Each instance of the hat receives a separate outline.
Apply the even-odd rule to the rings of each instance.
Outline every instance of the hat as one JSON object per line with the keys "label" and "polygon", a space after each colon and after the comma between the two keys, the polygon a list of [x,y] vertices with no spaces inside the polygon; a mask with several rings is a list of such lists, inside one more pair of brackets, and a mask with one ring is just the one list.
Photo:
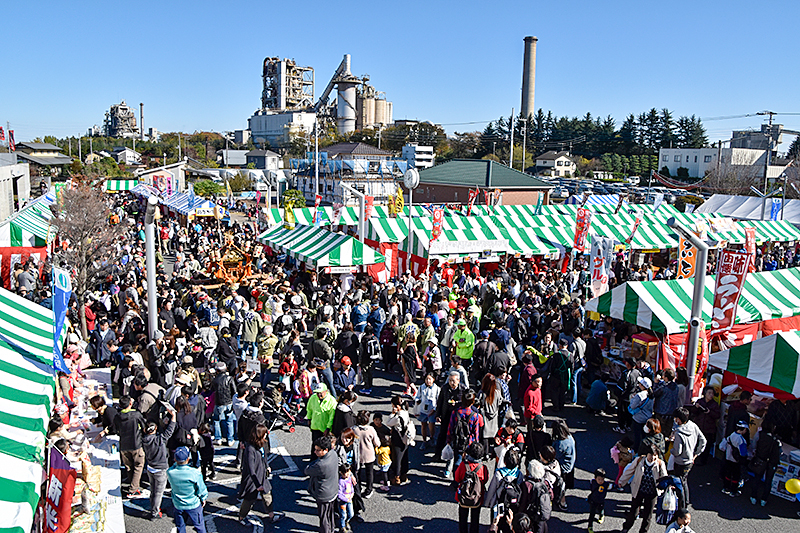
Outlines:
{"label": "hat", "polygon": [[174,455],[176,462],[182,463],[188,461],[190,454],[189,448],[185,446],[180,446],[175,450]]}
{"label": "hat", "polygon": [[643,386],[647,389],[648,389],[652,387],[652,382],[649,378],[645,377],[643,377],[639,379],[638,383]]}
{"label": "hat", "polygon": [[227,367],[225,363],[221,362],[217,362],[215,366],[215,369],[220,372],[228,370],[227,369]]}
{"label": "hat", "polygon": [[184,363],[189,364],[193,364],[194,362],[194,358],[190,355],[185,355],[182,360],[183,362]]}
{"label": "hat", "polygon": [[71,332],[68,336],[68,343],[73,344],[77,344],[80,340],[77,334]]}
{"label": "hat", "polygon": [[739,420],[736,425],[737,430],[740,429],[749,429],[749,424],[747,421],[743,420]]}
{"label": "hat", "polygon": [[191,349],[192,349],[193,352],[198,352],[202,351],[202,346],[200,345],[193,345]]}
{"label": "hat", "polygon": [[350,366],[352,365],[352,361],[351,360],[348,356],[344,356],[341,360],[341,364],[345,366]]}
{"label": "hat", "polygon": [[463,319],[459,319],[456,324],[458,326],[466,326],[466,320],[462,318]]}
{"label": "hat", "polygon": [[175,378],[175,382],[181,385],[185,386],[190,385],[192,380],[191,379],[188,374],[180,374]]}
{"label": "hat", "polygon": [[164,335],[164,333],[159,330],[158,330],[154,333],[153,338],[154,340],[158,340],[163,339]]}
{"label": "hat", "polygon": [[323,367],[325,366],[325,362],[323,359],[319,358],[314,358],[312,361],[315,366],[318,367]]}
{"label": "hat", "polygon": [[431,337],[428,341],[429,344],[434,344],[434,346],[438,342],[435,336],[433,337]]}
{"label": "hat", "polygon": [[480,334],[479,334],[481,338],[488,338],[490,334],[489,331],[483,330],[485,331],[481,331]]}
{"label": "hat", "polygon": [[327,391],[328,391],[328,386],[324,383],[318,383],[316,387],[314,388],[313,392],[316,393]]}

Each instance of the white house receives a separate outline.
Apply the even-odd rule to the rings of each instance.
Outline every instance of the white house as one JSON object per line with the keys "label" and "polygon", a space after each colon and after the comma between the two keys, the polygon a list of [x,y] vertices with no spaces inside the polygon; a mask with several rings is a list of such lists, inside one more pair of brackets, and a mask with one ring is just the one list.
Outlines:
{"label": "white house", "polygon": [[411,167],[419,169],[434,167],[435,156],[433,146],[423,146],[413,143],[403,146],[402,151],[402,159],[406,159]]}
{"label": "white house", "polygon": [[548,151],[536,158],[536,173],[545,176],[575,176],[577,169],[575,162],[570,156],[569,151],[554,152],[556,151]]}
{"label": "white house", "polygon": [[136,165],[142,165],[142,157],[140,153],[128,147],[115,147],[111,156],[116,160],[118,164],[123,164],[127,166]]}
{"label": "white house", "polygon": [[[763,175],[764,167],[766,163],[766,151],[762,150],[742,148],[662,148],[659,152],[659,161],[658,168],[661,169],[666,166],[669,170],[671,176],[678,176],[678,168],[687,168],[689,177],[696,178],[704,177],[706,173],[716,169],[719,161],[719,166],[744,167],[749,167],[746,172],[756,176]],[[778,178],[785,169],[785,165],[770,165],[768,178]]]}

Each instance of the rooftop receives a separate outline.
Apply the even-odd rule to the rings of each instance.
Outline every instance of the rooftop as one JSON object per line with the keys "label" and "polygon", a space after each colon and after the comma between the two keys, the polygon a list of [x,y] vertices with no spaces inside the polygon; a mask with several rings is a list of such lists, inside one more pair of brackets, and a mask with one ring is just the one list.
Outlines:
{"label": "rooftop", "polygon": [[448,184],[475,187],[540,188],[552,188],[552,185],[539,179],[491,160],[461,159],[456,159],[420,171],[420,182],[432,184]]}
{"label": "rooftop", "polygon": [[353,142],[351,143],[340,143],[333,145],[321,150],[327,152],[329,158],[334,158],[338,155],[355,155],[378,156],[384,156],[389,157],[393,155],[392,153],[361,142]]}
{"label": "rooftop", "polygon": [[68,156],[59,154],[57,155],[39,155],[29,154],[18,150],[17,157],[41,165],[63,165],[72,163],[72,158]]}
{"label": "rooftop", "polygon": [[261,157],[265,156],[270,157],[280,157],[280,155],[270,150],[255,149],[244,154],[249,157]]}
{"label": "rooftop", "polygon": [[555,160],[561,157],[565,157],[570,158],[570,153],[567,151],[562,151],[558,152],[552,151],[548,151],[541,155],[536,157],[536,160]]}

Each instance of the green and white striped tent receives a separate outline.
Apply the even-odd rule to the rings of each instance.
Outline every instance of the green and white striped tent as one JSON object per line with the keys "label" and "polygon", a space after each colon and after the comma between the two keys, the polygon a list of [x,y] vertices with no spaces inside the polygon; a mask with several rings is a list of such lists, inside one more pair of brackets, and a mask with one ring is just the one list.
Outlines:
{"label": "green and white striped tent", "polygon": [[717,352],[710,355],[708,364],[765,385],[790,393],[796,397],[800,397],[800,331],[781,332],[726,350]]}
{"label": "green and white striped tent", "polygon": [[50,207],[55,201],[55,193],[51,191],[47,194],[39,197],[0,224],[0,247],[44,247],[56,236],[56,228],[50,223],[53,216]]}
{"label": "green and white striped tent", "polygon": [[118,180],[120,179],[107,179],[104,183],[104,191],[109,192],[132,191],[138,184],[138,180],[134,179]]}
{"label": "green and white striped tent", "polygon": [[[586,309],[658,332],[669,334],[686,331],[691,309],[694,278],[675,280],[663,280],[640,282],[628,282],[588,302]],[[736,323],[746,324],[766,320],[800,315],[800,267],[748,274],[738,304]],[[703,319],[710,328],[713,305],[713,293],[716,276],[706,276],[705,299],[703,307]]]}
{"label": "green and white striped tent", "polygon": [[297,225],[292,231],[280,225],[272,228],[260,235],[258,240],[262,243],[283,251],[292,257],[316,267],[344,267],[368,265],[386,262],[382,254],[357,240],[351,236],[333,232],[320,227]]}
{"label": "green and white striped tent", "polygon": [[55,386],[53,370],[53,313],[47,309],[0,288],[0,313],[4,317],[0,322],[0,466],[0,531],[23,533],[30,531],[35,510],[39,500],[43,469],[47,423],[50,417]]}

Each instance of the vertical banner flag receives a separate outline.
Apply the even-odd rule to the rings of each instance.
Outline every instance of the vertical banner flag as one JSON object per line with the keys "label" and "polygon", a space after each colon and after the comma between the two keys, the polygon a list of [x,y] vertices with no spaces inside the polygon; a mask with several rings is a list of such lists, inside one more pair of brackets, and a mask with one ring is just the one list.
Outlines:
{"label": "vertical banner flag", "polygon": [[467,216],[470,216],[471,214],[472,209],[477,198],[479,194],[479,189],[474,190],[474,191],[470,189],[468,199]]}
{"label": "vertical banner flag", "polygon": [[343,208],[343,203],[333,203],[333,211],[332,216],[331,225],[338,225],[340,220]]}
{"label": "vertical banner flag", "polygon": [[664,193],[655,193],[653,213],[654,212],[655,213],[659,208],[662,204],[664,200]]}
{"label": "vertical banner flag", "polygon": [[374,205],[374,196],[365,196],[364,200],[365,204],[365,217],[368,219],[372,217]]}
{"label": "vertical banner flag", "polygon": [[696,206],[694,205],[696,204],[685,204],[685,208],[684,210],[686,214],[691,214],[693,213]]}
{"label": "vertical banner flag", "polygon": [[433,224],[431,234],[431,241],[435,240],[441,235],[442,229],[443,220],[444,212],[443,208],[439,207],[433,209]]}
{"label": "vertical banner flag", "polygon": [[194,184],[190,183],[188,185],[188,208],[190,212],[194,209],[195,205],[196,198],[193,185]]}
{"label": "vertical banner flag", "polygon": [[314,226],[320,226],[322,221],[322,210],[319,209],[322,196],[318,194],[315,197],[314,213],[313,222]]}
{"label": "vertical banner flag", "polygon": [[296,220],[293,212],[293,208],[291,203],[287,203],[287,204],[284,210],[284,225],[285,229],[290,230],[295,229]]}
{"label": "vertical banner flag", "polygon": [[485,190],[484,193],[485,204],[488,206],[492,205],[491,204],[490,199],[490,192],[487,190]]}
{"label": "vertical banner flag", "polygon": [[772,201],[770,215],[770,221],[777,221],[781,210],[782,203],[782,199],[778,198],[773,198]]}
{"label": "vertical banner flag", "polygon": [[642,219],[642,212],[637,210],[635,214],[635,221],[631,233],[627,239],[626,238],[626,242],[629,246],[632,241],[639,226],[640,226]]}
{"label": "vertical banner flag", "polygon": [[497,206],[501,204],[502,197],[502,193],[501,189],[495,189],[494,192],[492,208],[493,206],[493,213]]}
{"label": "vertical banner flag", "polygon": [[5,133],[3,128],[1,126],[0,129],[0,141],[4,141],[5,139]]}
{"label": "vertical banner flag", "polygon": [[55,369],[69,374],[70,372],[63,358],[62,351],[62,346],[59,341],[66,317],[72,292],[70,272],[56,268],[52,268],[53,288],[54,336],[53,354],[55,355],[53,360]]}
{"label": "vertical banner flag", "polygon": [[[702,391],[705,386],[705,382],[702,378],[706,371],[708,363],[709,351],[708,333],[705,327],[705,324],[701,319],[699,329],[699,335],[697,351],[697,355],[695,369],[695,381],[693,391],[693,397],[697,397],[702,395]],[[687,335],[687,346],[684,351],[688,354],[688,343],[689,335]]]}
{"label": "vertical banner flag", "polygon": [[595,235],[591,244],[590,266],[591,268],[591,281],[594,298],[606,293],[609,289],[609,277],[608,273],[609,265],[606,260],[609,255],[612,248],[612,242],[610,238],[597,236]]}
{"label": "vertical banner flag", "polygon": [[14,152],[16,150],[15,146],[14,131],[9,129],[9,148],[10,152]]}
{"label": "vertical banner flag", "polygon": [[617,195],[619,196],[617,204],[614,213],[615,214],[619,213],[620,210],[623,204],[625,197],[625,195],[621,194]]}
{"label": "vertical banner flag", "polygon": [[536,215],[541,215],[542,211],[543,204],[544,198],[544,193],[542,192],[537,192],[538,196],[536,206],[534,213]]}
{"label": "vertical banner flag", "polygon": [[746,250],[726,250],[722,251],[719,258],[714,293],[714,301],[711,328],[711,338],[716,336],[732,327],[735,321],[738,302],[748,269],[750,258]]}
{"label": "vertical banner flag", "polygon": [[404,204],[404,200],[402,190],[402,188],[398,186],[397,189],[394,204],[395,211],[398,217],[403,214]]}
{"label": "vertical banner flag", "polygon": [[256,204],[258,205],[260,204],[261,196],[261,192],[260,190],[256,192],[256,198],[255,196]]}
{"label": "vertical banner flag", "polygon": [[588,201],[589,198],[591,193],[587,192],[584,192],[582,196],[581,203],[581,207],[584,207]]}
{"label": "vertical banner flag", "polygon": [[746,239],[745,244],[745,249],[750,257],[749,268],[749,272],[755,272],[756,248],[756,231],[754,227],[745,228],[745,235]]}
{"label": "vertical banner flag", "polygon": [[233,206],[233,193],[228,180],[226,180],[227,197],[228,205],[229,208]]}
{"label": "vertical banner flag", "polygon": [[47,533],[66,533],[70,528],[72,503],[77,473],[59,450],[55,447],[51,447],[47,483],[47,492],[44,504],[44,513],[45,517],[43,531]]}
{"label": "vertical banner flag", "polygon": [[395,196],[393,195],[389,195],[387,201],[388,213],[390,218],[395,218],[397,214],[396,212],[395,203]]}
{"label": "vertical banner flag", "polygon": [[575,235],[574,238],[574,249],[581,253],[585,251],[587,236],[591,223],[592,213],[589,209],[579,208],[577,211]]}
{"label": "vertical banner flag", "polygon": [[677,279],[684,279],[693,278],[695,275],[696,260],[697,250],[690,241],[681,236],[679,238],[679,246],[677,272]]}

